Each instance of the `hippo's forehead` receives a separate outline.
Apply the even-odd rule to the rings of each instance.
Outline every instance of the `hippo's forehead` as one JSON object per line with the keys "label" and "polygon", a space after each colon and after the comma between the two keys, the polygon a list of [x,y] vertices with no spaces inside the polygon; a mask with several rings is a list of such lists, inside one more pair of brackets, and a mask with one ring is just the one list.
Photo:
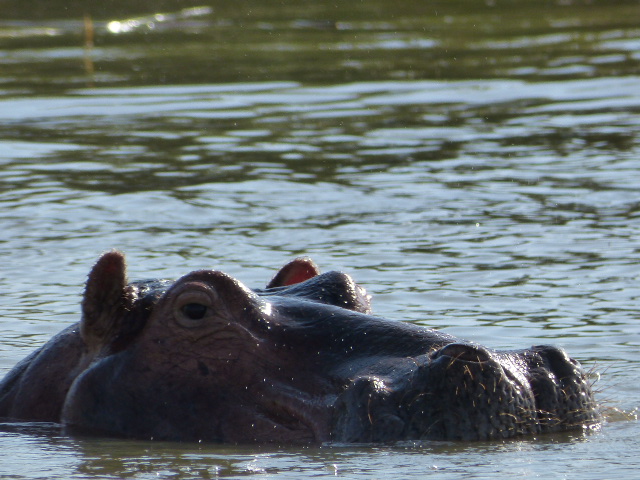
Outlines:
{"label": "hippo's forehead", "polygon": [[[304,300],[316,303],[333,305],[365,313],[371,313],[371,298],[364,288],[354,282],[349,275],[333,271],[318,275],[307,280],[293,285],[278,287],[249,289],[236,280],[228,278],[238,284],[240,290],[244,290],[247,298],[256,296],[261,297],[270,297],[274,296]],[[203,276],[219,274],[226,277],[227,276],[219,272],[205,270],[189,274],[178,280],[162,279],[149,279],[131,282],[128,286],[132,291],[135,301],[136,310],[142,309],[147,310],[153,309],[160,299],[168,293],[176,285],[194,276]]]}
{"label": "hippo's forehead", "polygon": [[135,304],[141,307],[150,308],[154,306],[158,301],[169,289],[174,284],[174,280],[164,279],[148,279],[129,283],[128,287],[132,290],[135,296]]}

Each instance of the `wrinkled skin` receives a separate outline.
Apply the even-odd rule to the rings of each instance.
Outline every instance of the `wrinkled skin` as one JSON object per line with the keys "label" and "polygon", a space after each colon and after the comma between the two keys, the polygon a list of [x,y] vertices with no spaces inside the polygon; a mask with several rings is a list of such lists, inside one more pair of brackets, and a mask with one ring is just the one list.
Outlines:
{"label": "wrinkled skin", "polygon": [[335,442],[383,442],[414,439],[480,440],[580,428],[598,423],[599,417],[587,378],[580,365],[559,349],[544,345],[516,351],[494,351],[427,328],[371,316],[368,296],[348,275],[332,272],[321,274],[309,259],[296,259],[281,269],[264,290],[251,290],[222,272],[210,270],[195,271],[176,281],[127,282],[123,254],[110,252],[102,256],[90,274],[83,299],[81,323],[69,327],[16,366],[0,384],[0,418],[59,422],[69,430],[128,437],[191,441],[308,443]]}

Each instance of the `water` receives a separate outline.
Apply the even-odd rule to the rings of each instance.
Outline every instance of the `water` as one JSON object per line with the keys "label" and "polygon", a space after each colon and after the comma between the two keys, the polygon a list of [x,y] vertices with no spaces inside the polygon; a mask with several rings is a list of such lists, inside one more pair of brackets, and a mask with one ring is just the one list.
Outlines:
{"label": "water", "polygon": [[0,478],[206,478],[273,477],[412,478],[426,474],[440,478],[636,478],[639,428],[636,420],[640,334],[637,324],[640,251],[640,5],[636,2],[562,4],[516,1],[493,5],[464,1],[405,5],[379,0],[346,6],[305,2],[225,4],[221,2],[90,5],[51,1],[45,9],[8,1],[0,26],[0,232],[0,374],[77,317],[84,278],[101,252],[116,247],[128,253],[130,278],[175,277],[202,267],[216,267],[252,286],[264,286],[277,267],[300,253],[312,256],[323,270],[349,271],[374,297],[374,311],[387,317],[424,324],[496,348],[519,348],[542,343],[557,344],[600,373],[599,396],[610,413],[601,430],[480,444],[431,443],[376,446],[250,447],[127,441],[61,436],[55,426],[18,424],[0,433]]}

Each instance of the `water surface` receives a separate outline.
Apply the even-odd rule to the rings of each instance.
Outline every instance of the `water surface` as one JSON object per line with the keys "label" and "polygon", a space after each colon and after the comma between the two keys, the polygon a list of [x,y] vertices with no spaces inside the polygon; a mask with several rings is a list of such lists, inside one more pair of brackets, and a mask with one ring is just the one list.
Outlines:
{"label": "water surface", "polygon": [[100,252],[116,247],[128,253],[130,278],[175,277],[202,267],[219,268],[251,286],[263,286],[278,267],[295,255],[311,255],[323,270],[346,270],[374,296],[374,311],[390,318],[419,323],[497,348],[520,348],[543,343],[559,344],[599,375],[599,397],[611,412],[601,430],[480,444],[430,443],[377,446],[249,447],[126,441],[61,436],[56,426],[17,424],[0,434],[0,478],[204,478],[275,477],[412,478],[425,474],[447,478],[636,478],[639,429],[636,420],[640,334],[637,323],[640,239],[640,9],[636,3],[455,2],[403,5],[380,0],[337,7],[329,2],[241,3],[203,2],[113,3],[111,10],[96,4],[48,2],[48,9],[7,2],[0,30],[0,301],[0,374],[77,317],[83,281]]}

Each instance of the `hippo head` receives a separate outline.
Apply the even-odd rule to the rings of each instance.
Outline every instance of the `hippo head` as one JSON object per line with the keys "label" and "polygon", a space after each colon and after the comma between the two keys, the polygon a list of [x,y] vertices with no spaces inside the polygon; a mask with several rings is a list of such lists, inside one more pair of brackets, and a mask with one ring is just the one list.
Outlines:
{"label": "hippo head", "polygon": [[265,289],[251,290],[227,274],[213,270],[194,271],[173,283],[154,281],[126,283],[124,256],[117,252],[109,252],[100,259],[89,276],[83,302],[83,316],[79,329],[92,359],[70,387],[61,416],[62,423],[73,429],[161,439],[203,439],[217,441],[260,441],[309,442],[327,435],[328,409],[314,406],[316,396],[326,397],[332,386],[330,378],[305,371],[295,341],[290,344],[285,332],[300,325],[274,309],[279,302],[291,310],[299,306],[316,314],[326,308],[365,313],[370,311],[370,297],[344,273],[331,272],[321,275],[311,260],[299,258],[282,268]]}
{"label": "hippo head", "polygon": [[585,371],[560,349],[544,346],[514,351],[494,351],[424,327],[370,316],[369,296],[347,275],[334,272],[320,274],[311,262],[298,259],[280,271],[265,290],[251,290],[232,277],[215,270],[194,271],[174,282],[127,282],[123,255],[110,251],[99,260],[89,276],[83,302],[83,317],[79,328],[85,353],[75,370],[58,420],[71,430],[139,438],[233,442],[319,443],[324,442],[372,442],[418,439],[475,440],[579,428],[597,424],[599,416]]}

